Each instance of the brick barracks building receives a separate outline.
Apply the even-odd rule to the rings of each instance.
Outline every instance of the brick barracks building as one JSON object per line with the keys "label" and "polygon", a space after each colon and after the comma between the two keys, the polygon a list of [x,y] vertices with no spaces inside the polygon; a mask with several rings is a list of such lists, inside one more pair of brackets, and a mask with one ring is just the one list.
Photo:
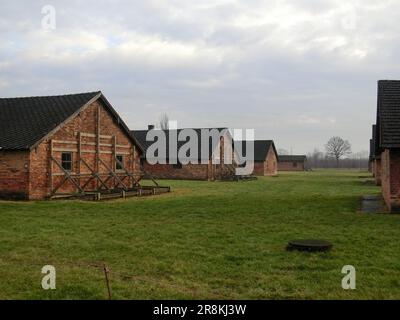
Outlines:
{"label": "brick barracks building", "polygon": [[[176,157],[169,154],[169,145],[170,135],[177,138],[183,129],[171,130],[164,130],[166,137],[166,163],[160,163],[152,164],[154,159],[146,159],[146,151],[154,141],[146,141],[147,132],[155,127],[150,125],[147,130],[137,130],[131,131],[132,136],[142,145],[145,151],[142,156],[142,163],[144,170],[156,179],[169,179],[200,180],[212,181],[221,180],[237,180],[245,177],[237,177],[235,173],[236,163],[224,164],[224,142],[233,140],[226,128],[206,128],[206,130],[215,130],[219,135],[219,142],[213,144],[211,138],[208,142],[209,148],[209,156],[203,161],[201,151],[201,129],[197,128],[189,128],[197,134],[198,146],[198,158],[187,164],[180,163]],[[178,152],[185,143],[189,140],[183,141],[178,141],[178,138],[176,142]],[[218,159],[220,163],[215,165],[211,159]]]}
{"label": "brick barracks building", "polygon": [[[254,140],[254,175],[259,176],[276,176],[278,173],[278,155],[275,146],[274,142],[271,140]],[[246,151],[246,144],[243,140],[242,146],[243,150]]]}
{"label": "brick barracks building", "polygon": [[390,212],[400,212],[400,81],[383,80],[378,82],[378,93],[377,118],[375,135],[372,139],[375,141],[374,148],[374,153],[381,159],[376,158],[374,172],[376,180],[380,176],[382,192],[385,202]]}
{"label": "brick barracks building", "polygon": [[57,96],[16,98],[0,98],[0,199],[23,199],[32,200],[53,198],[76,195],[106,194],[116,192],[136,192],[141,189],[139,181],[143,177],[140,167],[141,146],[130,133],[129,129],[101,92]]}
{"label": "brick barracks building", "polygon": [[307,169],[307,157],[304,155],[279,155],[278,167],[278,171],[306,171]]}
{"label": "brick barracks building", "polygon": [[371,169],[376,185],[380,186],[381,184],[381,152],[379,152],[379,148],[376,140],[377,132],[377,126],[373,124],[372,129],[372,138],[370,141],[370,155]]}

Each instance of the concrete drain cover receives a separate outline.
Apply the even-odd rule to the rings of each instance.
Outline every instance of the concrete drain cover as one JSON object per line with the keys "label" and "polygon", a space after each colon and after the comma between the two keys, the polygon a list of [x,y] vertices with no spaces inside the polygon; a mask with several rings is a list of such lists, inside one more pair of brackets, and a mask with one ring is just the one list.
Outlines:
{"label": "concrete drain cover", "polygon": [[294,250],[312,252],[323,252],[331,250],[333,246],[330,242],[323,240],[309,239],[306,239],[302,240],[294,240],[290,241],[286,249],[290,251]]}
{"label": "concrete drain cover", "polygon": [[364,213],[380,213],[385,212],[385,208],[382,197],[379,195],[364,195],[362,199],[361,211]]}

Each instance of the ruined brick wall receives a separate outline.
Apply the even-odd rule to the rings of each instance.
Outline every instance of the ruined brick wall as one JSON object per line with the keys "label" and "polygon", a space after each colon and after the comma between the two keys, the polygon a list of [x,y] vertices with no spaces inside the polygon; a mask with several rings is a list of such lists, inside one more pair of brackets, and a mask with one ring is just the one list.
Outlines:
{"label": "ruined brick wall", "polygon": [[[108,169],[102,164],[96,162],[97,122],[97,115],[100,110],[100,150],[101,152],[100,157],[109,169],[115,169],[115,163],[113,155],[115,141],[116,147],[116,154],[123,154],[124,167],[129,171],[139,176],[139,151],[134,146],[123,130],[115,123],[113,118],[103,106],[100,101],[96,101],[89,106],[73,119],[66,124],[47,140],[42,142],[39,146],[32,151],[30,157],[30,183],[29,187],[30,193],[29,199],[42,199],[49,196],[52,190],[61,183],[65,176],[63,172],[55,163],[51,164],[50,156],[51,142],[53,140],[53,156],[61,165],[61,156],[63,151],[71,151],[73,160],[73,169],[71,174],[81,174],[86,176],[79,179],[78,182],[82,187],[90,178],[90,170],[84,164],[79,161],[79,155],[78,151],[79,145],[79,132],[89,134],[81,136],[81,156],[91,169],[99,172],[103,182],[108,178]],[[69,193],[78,191],[77,187],[68,180],[57,192],[60,193]],[[94,179],[86,186],[85,191],[95,191],[100,185]],[[107,183],[107,187],[112,188],[118,185],[116,179],[112,178]],[[126,186],[131,187],[132,183],[131,179],[126,179],[124,182]]]}
{"label": "ruined brick wall", "polygon": [[305,171],[305,163],[303,162],[291,162],[287,161],[285,162],[278,162],[278,171]]}
{"label": "ruined brick wall", "polygon": [[29,151],[0,151],[0,199],[13,199],[20,200],[28,198],[29,172]]}

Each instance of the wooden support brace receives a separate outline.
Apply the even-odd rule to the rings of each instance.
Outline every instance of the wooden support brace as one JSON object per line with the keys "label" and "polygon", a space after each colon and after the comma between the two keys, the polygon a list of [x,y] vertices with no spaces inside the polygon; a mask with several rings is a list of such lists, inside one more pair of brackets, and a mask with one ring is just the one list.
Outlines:
{"label": "wooden support brace", "polygon": [[126,170],[124,165],[120,160],[115,157],[115,161],[120,165],[123,170],[125,174],[131,178],[132,178],[133,182],[134,185],[136,186],[140,186],[139,181],[127,170]]}
{"label": "wooden support brace", "polygon": [[65,177],[62,184],[58,186],[55,190],[52,191],[52,194],[56,194],[54,193],[68,180],[70,181],[76,186],[80,193],[84,193],[84,191],[71,175],[68,171],[66,171],[58,161],[52,156],[51,159],[63,172],[65,175]]}
{"label": "wooden support brace", "polygon": [[99,174],[94,171],[87,163],[82,157],[80,160],[90,171],[92,176],[85,184],[83,188],[84,189],[93,179],[97,179],[102,185],[103,186],[108,190],[110,190],[109,189],[105,182],[100,178]]}
{"label": "wooden support brace", "polygon": [[154,179],[152,175],[145,170],[141,164],[140,167],[140,168],[142,172],[143,172],[145,176],[149,177],[156,186],[159,187],[159,185],[155,179]]}
{"label": "wooden support brace", "polygon": [[128,188],[123,182],[115,173],[115,172],[110,169],[101,158],[98,158],[98,159],[102,164],[108,171],[110,175],[116,179],[123,188],[123,190],[124,188],[127,192]]}

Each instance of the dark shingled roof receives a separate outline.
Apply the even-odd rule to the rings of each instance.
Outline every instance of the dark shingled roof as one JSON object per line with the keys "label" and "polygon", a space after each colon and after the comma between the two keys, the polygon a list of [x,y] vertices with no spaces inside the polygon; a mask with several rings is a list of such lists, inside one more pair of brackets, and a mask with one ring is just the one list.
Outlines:
{"label": "dark shingled roof", "polygon": [[374,143],[373,139],[370,139],[370,148],[369,159],[370,161],[374,160]]}
{"label": "dark shingled roof", "polygon": [[[272,147],[278,159],[278,155],[273,141],[271,140],[255,140],[254,143],[254,160],[257,161],[265,161],[265,160],[270,149]],[[247,155],[246,150],[246,141],[242,141],[242,153]]]}
{"label": "dark shingled roof", "polygon": [[[152,141],[146,141],[146,137],[149,130],[132,130],[131,135],[140,143],[143,148],[144,152],[143,157],[147,150],[154,142]],[[211,130],[215,129],[220,133],[225,130],[229,130],[226,128],[185,128],[187,129],[191,129],[195,131],[197,135],[199,142],[201,141],[201,130],[204,129]],[[180,132],[185,129],[181,129],[173,130],[162,130],[165,132],[166,136],[167,143],[166,148],[167,148],[166,153],[166,157],[168,161],[169,157],[169,136],[170,132],[175,131],[178,137]],[[209,155],[211,156],[212,152],[217,145],[213,146],[210,138],[209,143]],[[177,141],[178,151],[189,139],[188,137],[186,141]],[[202,160],[201,147],[200,142],[199,144],[198,155],[198,160]]]}
{"label": "dark shingled roof", "polygon": [[382,80],[378,82],[378,94],[377,117],[377,124],[376,141],[380,144],[375,144],[382,148],[400,148],[400,81],[396,80]]}
{"label": "dark shingled roof", "polygon": [[279,162],[305,162],[307,159],[306,155],[279,155]]}
{"label": "dark shingled roof", "polygon": [[86,105],[100,98],[108,110],[123,130],[130,136],[128,127],[119,117],[117,113],[99,90],[95,92],[54,96],[29,97],[17,98],[0,98],[0,150],[27,150],[33,147],[60,125],[77,113]]}
{"label": "dark shingled roof", "polygon": [[379,159],[380,159],[381,154],[380,150],[381,150],[379,146],[379,142],[377,138],[377,127],[378,126],[374,125],[372,127],[372,138],[370,141],[370,160]]}

